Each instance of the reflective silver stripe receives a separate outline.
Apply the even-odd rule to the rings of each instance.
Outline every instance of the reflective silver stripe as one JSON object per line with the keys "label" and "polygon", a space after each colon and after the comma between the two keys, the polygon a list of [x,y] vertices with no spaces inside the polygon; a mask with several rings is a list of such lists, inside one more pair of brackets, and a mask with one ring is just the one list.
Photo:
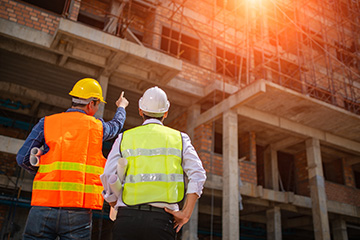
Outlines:
{"label": "reflective silver stripe", "polygon": [[137,149],[127,149],[122,152],[123,156],[123,157],[127,158],[128,157],[145,156],[149,156],[168,155],[174,155],[181,158],[181,151],[180,149],[172,148],[161,148],[149,149],[139,148]]}
{"label": "reflective silver stripe", "polygon": [[163,174],[159,173],[157,174],[144,174],[130,175],[126,176],[125,182],[128,183],[151,182],[155,181],[168,182],[183,182],[183,175],[181,174]]}

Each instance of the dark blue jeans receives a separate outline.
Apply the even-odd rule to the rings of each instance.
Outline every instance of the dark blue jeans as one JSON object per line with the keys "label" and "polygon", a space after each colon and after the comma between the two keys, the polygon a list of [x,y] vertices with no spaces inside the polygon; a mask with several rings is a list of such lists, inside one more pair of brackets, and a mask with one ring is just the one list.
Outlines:
{"label": "dark blue jeans", "polygon": [[116,220],[113,226],[112,232],[113,236],[113,240],[148,240],[152,239],[157,240],[175,240],[176,232],[174,228],[173,217],[171,214],[165,212],[164,210],[160,211],[148,211],[144,210],[130,209],[125,207],[123,208],[119,208]]}
{"label": "dark blue jeans", "polygon": [[47,207],[33,206],[30,210],[27,220],[23,236],[23,239],[56,239],[56,237],[60,237],[61,240],[67,240],[74,239],[89,240],[91,239],[92,219],[92,212],[90,209],[72,208],[59,208]]}

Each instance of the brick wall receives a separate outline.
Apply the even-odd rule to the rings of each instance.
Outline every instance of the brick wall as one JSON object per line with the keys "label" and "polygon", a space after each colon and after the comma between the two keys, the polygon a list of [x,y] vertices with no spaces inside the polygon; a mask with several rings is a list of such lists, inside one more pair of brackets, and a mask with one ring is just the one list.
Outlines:
{"label": "brick wall", "polygon": [[71,1],[68,12],[68,18],[74,21],[77,21],[78,17],[78,16],[80,9],[81,0],[73,0],[75,1]]}
{"label": "brick wall", "polygon": [[[187,132],[187,116],[188,116],[187,112],[184,112],[184,113],[175,118],[172,122],[167,122],[167,119],[165,119],[164,124],[168,126],[176,129],[182,132],[188,133]],[[173,113],[170,107],[169,115],[171,115]],[[191,140],[193,140],[192,138]]]}
{"label": "brick wall", "polygon": [[83,1],[79,1],[79,3],[81,2],[80,10],[92,15],[95,15],[101,17],[105,17],[109,12],[109,8],[110,4],[105,2],[90,0],[81,0]]}
{"label": "brick wall", "polygon": [[299,153],[294,156],[295,174],[295,193],[301,195],[306,196],[310,196],[310,192],[308,176],[306,153],[305,151],[300,153]]}
{"label": "brick wall", "polygon": [[54,35],[55,31],[59,24],[60,17],[39,8],[34,7],[20,2],[9,0],[2,0],[0,3],[0,18],[8,20],[43,32],[48,33]]}
{"label": "brick wall", "polygon": [[342,159],[343,172],[344,177],[345,185],[351,187],[356,187],[354,173],[352,168],[350,164],[349,166],[345,160],[346,159]]}
{"label": "brick wall", "polygon": [[257,184],[257,172],[256,165],[257,161],[256,154],[256,136],[254,132],[250,132],[240,136],[239,141],[239,158],[245,157],[245,159],[239,163],[241,180],[245,182],[248,182],[253,184]]}
{"label": "brick wall", "polygon": [[325,181],[325,189],[328,201],[329,200],[336,201],[360,207],[360,189],[358,189],[351,187],[342,185],[327,181]]}

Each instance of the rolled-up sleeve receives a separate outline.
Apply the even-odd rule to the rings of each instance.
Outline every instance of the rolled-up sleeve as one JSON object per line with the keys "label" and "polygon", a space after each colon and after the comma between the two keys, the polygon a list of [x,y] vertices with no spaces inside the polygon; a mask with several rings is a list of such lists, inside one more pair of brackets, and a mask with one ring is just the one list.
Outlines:
{"label": "rolled-up sleeve", "polygon": [[188,135],[184,133],[181,133],[183,142],[183,169],[189,181],[188,183],[187,190],[187,194],[191,193],[195,193],[200,197],[202,193],[203,187],[205,183],[206,179],[206,172],[198,155],[195,149],[191,143],[191,141]]}
{"label": "rolled-up sleeve", "polygon": [[118,198],[111,190],[108,180],[112,175],[116,174],[117,164],[120,157],[120,144],[122,136],[122,134],[121,133],[117,139],[116,139],[108,156],[106,164],[104,170],[104,172],[100,177],[104,189],[102,193],[102,194],[104,198],[107,202],[113,202],[117,201]]}

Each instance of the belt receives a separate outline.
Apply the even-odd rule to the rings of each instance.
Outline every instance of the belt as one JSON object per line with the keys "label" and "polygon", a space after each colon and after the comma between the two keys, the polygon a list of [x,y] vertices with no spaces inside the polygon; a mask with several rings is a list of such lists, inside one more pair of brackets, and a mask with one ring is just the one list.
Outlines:
{"label": "belt", "polygon": [[72,207],[58,207],[56,208],[64,210],[77,211],[88,211],[92,210],[90,208],[86,208]]}
{"label": "belt", "polygon": [[120,207],[122,208],[135,209],[135,210],[150,211],[160,212],[164,213],[166,211],[162,208],[155,207],[147,204],[143,204],[141,205],[134,206]]}

